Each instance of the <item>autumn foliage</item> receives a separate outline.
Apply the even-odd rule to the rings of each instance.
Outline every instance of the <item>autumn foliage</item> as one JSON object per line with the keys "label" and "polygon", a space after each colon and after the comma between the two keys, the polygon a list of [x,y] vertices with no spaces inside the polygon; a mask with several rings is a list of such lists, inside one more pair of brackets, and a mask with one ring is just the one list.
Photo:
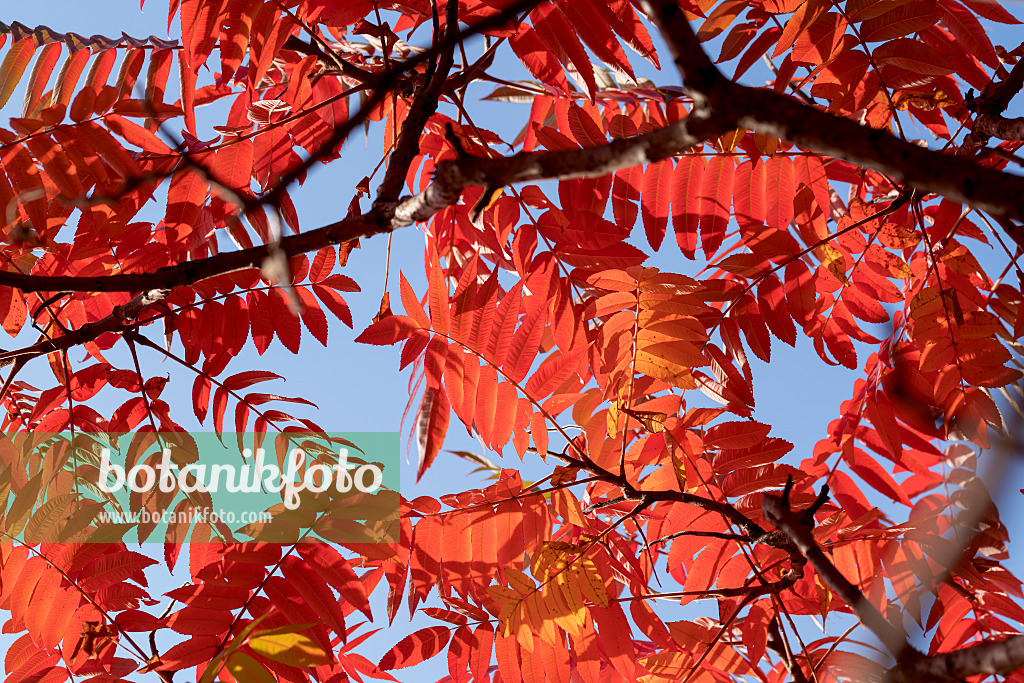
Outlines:
{"label": "autumn foliage", "polygon": [[[48,541],[0,545],[0,607],[10,612],[5,669],[10,683],[162,679],[256,683],[403,679],[401,670],[429,659],[453,681],[602,682],[1024,679],[1022,583],[1006,568],[1008,532],[978,472],[1020,450],[1024,223],[1023,120],[1006,113],[1024,80],[1024,46],[995,44],[1021,24],[1004,6],[983,0],[305,0],[170,0],[170,39],[78,35],[18,24],[1,25],[0,104],[24,85],[23,111],[0,130],[0,319],[17,348],[1,352],[3,417],[0,486],[5,535],[29,528]],[[280,377],[266,369],[227,367],[244,350],[327,342],[334,320],[360,331],[357,342],[401,346],[401,369],[412,374],[409,419],[423,472],[449,458],[444,441],[464,426],[490,451],[472,457],[494,476],[482,488],[404,499],[392,542],[272,544],[224,538],[208,525],[173,529],[156,554],[130,545],[69,494],[90,470],[67,450],[31,458],[16,446],[48,432],[178,432],[193,418],[220,433],[323,431],[307,400],[256,387]],[[820,439],[812,452],[797,452],[757,414],[754,371],[803,336],[807,367],[841,365],[859,374],[831,423],[806,427]],[[345,265],[357,243],[416,228],[425,232],[422,277],[395,276],[374,320],[354,320],[346,300],[362,290]],[[383,145],[358,186],[337,189],[335,223],[300,230],[304,179],[321,164],[354,164],[347,140],[365,126],[381,131]],[[189,582],[164,595],[149,589],[147,567],[187,563]],[[162,357],[192,392],[192,411],[161,399],[167,379],[148,364]],[[480,95],[503,104],[519,136],[492,131],[474,111]],[[37,388],[18,375],[29,364],[47,369],[48,384]],[[542,479],[526,482],[518,461],[547,468]],[[207,105],[220,117],[211,127],[196,110]],[[115,392],[123,401],[113,410],[95,408]]]}

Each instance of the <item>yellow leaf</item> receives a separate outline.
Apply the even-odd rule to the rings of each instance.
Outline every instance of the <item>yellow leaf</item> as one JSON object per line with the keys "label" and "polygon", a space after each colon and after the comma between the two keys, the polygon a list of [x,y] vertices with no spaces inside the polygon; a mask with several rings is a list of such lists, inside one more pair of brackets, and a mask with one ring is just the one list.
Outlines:
{"label": "yellow leaf", "polygon": [[846,272],[846,264],[844,256],[838,249],[830,244],[826,243],[820,247],[821,258],[822,262],[835,277],[842,283],[847,283]]}
{"label": "yellow leaf", "polygon": [[29,543],[50,543],[55,542],[67,524],[72,509],[78,496],[72,493],[59,495],[40,506],[31,517],[25,528],[25,541]]}
{"label": "yellow leaf", "polygon": [[641,423],[647,431],[653,434],[660,433],[664,430],[664,423],[668,416],[664,413],[648,411],[635,411],[626,409],[626,413]]}
{"label": "yellow leaf", "polygon": [[925,111],[929,111],[939,108],[944,108],[955,104],[944,91],[940,89],[933,92],[927,93],[913,93],[905,91],[898,93],[895,103],[897,109],[901,111],[906,111],[911,105],[920,110]]}
{"label": "yellow leaf", "polygon": [[4,532],[12,536],[16,536],[21,533],[38,498],[42,481],[40,472],[27,482],[17,494],[4,520]]}
{"label": "yellow leaf", "polygon": [[575,481],[579,472],[575,467],[555,466],[551,481],[552,486],[556,486]]}
{"label": "yellow leaf", "polygon": [[703,355],[697,347],[681,339],[676,339],[653,342],[650,336],[645,335],[643,330],[638,341],[638,356],[642,353],[648,356],[654,356],[670,366],[674,366],[688,370],[694,367],[700,367],[706,363]]}
{"label": "yellow leaf", "polygon": [[621,410],[622,402],[616,401],[609,406],[606,417],[606,432],[609,438],[613,438],[619,433],[618,424],[619,418],[621,414]]}
{"label": "yellow leaf", "polygon": [[589,557],[582,557],[570,566],[570,570],[580,583],[584,596],[593,603],[606,608],[609,601],[605,583],[593,562]]}
{"label": "yellow leaf", "polygon": [[228,670],[236,680],[251,683],[276,683],[276,679],[273,674],[247,654],[240,652],[236,652],[227,661],[226,666]]}
{"label": "yellow leaf", "polygon": [[26,68],[31,61],[36,45],[34,37],[28,36],[14,43],[11,47],[0,66],[0,108],[5,104],[15,89]]}
{"label": "yellow leaf", "polygon": [[324,665],[331,663],[334,659],[307,636],[296,633],[281,633],[269,635],[263,635],[252,638],[248,643],[249,647],[255,652],[270,659],[290,666],[301,667]]}
{"label": "yellow leaf", "polygon": [[519,604],[514,607],[509,620],[509,629],[523,647],[532,653],[534,650],[533,634],[535,629],[532,626],[534,616],[530,614],[530,609],[529,605],[531,598],[535,598],[537,594],[534,593],[521,600]]}
{"label": "yellow leaf", "polygon": [[530,622],[534,632],[539,634],[544,641],[553,646],[558,645],[561,635],[556,625],[556,620],[560,615],[553,600],[545,600],[542,592],[538,591],[525,600],[531,618]]}
{"label": "yellow leaf", "polygon": [[832,594],[830,589],[822,581],[819,575],[815,574],[815,583],[821,608],[821,613],[823,617],[830,611],[830,607]]}
{"label": "yellow leaf", "polygon": [[535,588],[535,583],[531,578],[522,572],[513,568],[506,568],[504,572],[511,588],[517,591],[521,596],[532,592]]}
{"label": "yellow leaf", "polygon": [[495,585],[487,588],[489,596],[503,606],[512,605],[517,604],[521,599],[521,594],[508,587]]}
{"label": "yellow leaf", "polygon": [[762,155],[767,156],[773,156],[779,147],[780,141],[778,138],[762,133],[754,133],[754,141],[755,145]]}
{"label": "yellow leaf", "polygon": [[579,587],[573,582],[556,579],[544,586],[542,590],[543,599],[549,602],[557,608],[557,613],[554,620],[560,627],[574,636],[578,636],[585,621],[585,612],[583,599]]}
{"label": "yellow leaf", "polygon": [[667,319],[663,317],[655,318],[650,318],[646,315],[642,315],[640,319],[642,327],[639,335],[642,340],[652,342],[667,342],[674,343],[683,340],[701,343],[707,340],[707,334],[703,325],[691,316],[676,317]]}

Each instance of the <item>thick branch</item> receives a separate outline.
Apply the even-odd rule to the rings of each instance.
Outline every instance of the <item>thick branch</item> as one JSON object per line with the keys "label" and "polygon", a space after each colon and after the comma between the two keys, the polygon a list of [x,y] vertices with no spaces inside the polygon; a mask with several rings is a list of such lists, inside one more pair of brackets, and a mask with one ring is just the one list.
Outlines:
{"label": "thick branch", "polygon": [[1013,97],[1017,95],[1024,86],[1024,60],[1019,60],[1003,81],[997,84],[993,81],[985,90],[976,110],[981,114],[998,115],[1005,111]]}
{"label": "thick branch", "polygon": [[762,507],[766,520],[787,535],[811,564],[825,583],[853,609],[863,624],[871,630],[899,662],[905,654],[913,651],[908,643],[904,631],[889,622],[865,597],[859,588],[847,580],[818,546],[814,540],[810,526],[800,519],[790,510],[788,496],[790,484],[781,496],[766,494],[762,501]]}
{"label": "thick branch", "polygon": [[574,150],[547,152],[524,152],[510,157],[484,158],[466,156],[437,164],[434,176],[434,182],[418,195],[403,203],[396,212],[395,221],[404,224],[422,221],[457,201],[462,189],[468,186],[500,187],[511,184],[539,180],[596,177],[641,164],[654,162],[680,154],[706,140],[719,136],[731,129],[710,118],[696,108],[687,118],[661,129],[640,136],[612,141],[608,144]]}
{"label": "thick branch", "polygon": [[1017,140],[1024,139],[1024,119],[1004,119],[1002,115],[1011,100],[1024,86],[1024,60],[1020,60],[1001,83],[991,82],[976,100],[968,99],[965,105],[969,110],[978,112],[972,130],[961,147],[961,151],[973,153],[988,143],[991,136],[1006,140]]}
{"label": "thick branch", "polygon": [[[741,127],[775,136],[812,150],[883,172],[924,192],[936,193],[1005,218],[1024,220],[1024,178],[981,167],[967,159],[928,150],[900,140],[886,131],[874,129],[821,111],[773,92],[738,85],[725,78],[706,56],[676,0],[644,0],[645,8],[668,42],[687,88],[696,99],[706,100],[712,116],[727,128]],[[1024,232],[1018,229],[1009,234],[1019,245],[1024,246]]]}
{"label": "thick branch", "polygon": [[[424,220],[458,200],[464,187],[475,185],[499,187],[507,184],[545,179],[559,179],[601,176],[619,169],[656,161],[678,154],[701,142],[727,131],[696,112],[685,119],[659,130],[640,136],[580,150],[520,153],[511,157],[491,159],[468,156],[438,164],[433,183],[420,194],[394,202],[378,203],[367,213],[342,220],[309,232],[283,237],[279,247],[289,257],[319,249],[325,246],[383,233]],[[187,286],[208,278],[248,268],[259,267],[269,254],[269,246],[262,245],[167,267],[148,273],[87,277],[30,275],[12,272],[0,272],[0,286],[14,287],[26,292],[64,292],[139,291]]]}
{"label": "thick branch", "polygon": [[[152,272],[135,274],[122,274],[98,277],[52,276],[33,275],[11,272],[0,272],[0,286],[14,287],[26,292],[134,292],[155,289],[165,289],[192,284],[208,278],[248,268],[259,267],[269,255],[270,245],[262,245],[238,251],[222,253],[207,258],[162,268]],[[388,211],[383,209],[353,217],[306,233],[286,237],[281,240],[281,247],[287,256],[313,251],[326,246],[382,232],[381,225]]]}
{"label": "thick branch", "polygon": [[1024,140],[1024,116],[1010,119],[997,115],[980,115],[975,119],[973,130],[974,134],[980,134],[986,137],[994,137],[1003,140]]}
{"label": "thick branch", "polygon": [[951,652],[912,658],[890,672],[888,679],[891,683],[915,683],[921,681],[959,681],[978,674],[998,674],[1005,675],[1024,667],[1024,636],[1015,636],[1001,641],[988,641],[964,647]]}
{"label": "thick branch", "polygon": [[[435,28],[434,45],[446,43],[447,47],[440,51],[440,58],[429,68],[427,81],[418,88],[414,96],[383,180],[378,191],[377,202],[392,202],[398,199],[411,164],[420,151],[419,140],[428,121],[435,112],[449,73],[454,63],[453,59],[455,44],[450,38],[457,28],[457,3],[448,3],[446,7],[445,42],[439,30]],[[437,9],[434,5],[435,19]]]}
{"label": "thick branch", "polygon": [[126,323],[137,318],[145,309],[170,295],[170,289],[153,289],[139,294],[123,305],[115,307],[109,315],[92,323],[88,323],[57,338],[44,340],[26,348],[0,353],[0,367],[17,362],[22,362],[57,351],[65,351],[79,345],[93,341],[106,332],[121,333]]}
{"label": "thick branch", "polygon": [[910,646],[903,630],[892,624],[866,599],[860,590],[846,579],[814,541],[810,524],[794,515],[788,506],[788,486],[782,496],[764,495],[762,508],[767,520],[781,531],[785,532],[818,573],[827,586],[852,607],[862,623],[874,633],[899,662],[887,675],[888,683],[906,683],[959,681],[978,674],[1008,674],[1024,666],[1024,636],[1016,636],[1000,641],[986,641],[950,652],[925,656]]}

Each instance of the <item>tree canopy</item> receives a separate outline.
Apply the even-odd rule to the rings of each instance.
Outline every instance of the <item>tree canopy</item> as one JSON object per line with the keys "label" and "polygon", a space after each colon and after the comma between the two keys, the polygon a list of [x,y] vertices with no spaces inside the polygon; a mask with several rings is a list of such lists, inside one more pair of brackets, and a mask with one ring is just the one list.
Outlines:
{"label": "tree canopy", "polygon": [[[73,28],[0,24],[0,107],[23,85],[24,105],[0,130],[0,323],[16,344],[0,353],[4,437],[0,438],[0,608],[10,612],[5,670],[10,683],[139,680],[282,683],[402,680],[404,667],[447,660],[448,681],[613,683],[619,681],[1024,680],[1024,591],[1011,570],[1007,528],[981,474],[1003,471],[1021,449],[1024,214],[1024,119],[1011,115],[1024,79],[1024,45],[998,45],[1022,23],[1000,3],[970,0],[169,0],[168,38],[77,34]],[[452,457],[444,442],[463,427],[489,452],[462,453],[491,476],[480,488],[454,479],[443,497],[381,492],[397,512],[389,521],[369,493],[344,507],[328,497],[235,535],[212,523],[171,523],[154,559],[81,495],[100,467],[81,439],[56,444],[50,434],[184,434],[190,422],[282,442],[331,427],[305,400],[253,386],[281,378],[271,369],[231,365],[243,351],[328,343],[328,327],[340,323],[358,330],[357,343],[401,346],[400,370],[410,374],[408,417],[422,473]],[[810,452],[798,452],[759,415],[753,385],[776,345],[810,341],[804,367],[844,366],[858,376]],[[410,230],[423,231],[422,272],[391,285],[372,320],[354,320],[346,300],[368,295],[346,264],[353,249]],[[300,229],[306,177],[323,165],[366,165],[364,180],[335,190],[332,223]],[[189,582],[163,595],[148,585],[147,567],[187,564]],[[167,510],[169,498],[131,494],[130,510]],[[191,407],[161,399],[167,382],[191,387]],[[351,143],[364,130],[378,132],[384,146],[369,155]],[[479,114],[481,95],[507,112],[499,127]],[[387,641],[384,657],[365,657],[367,638]],[[302,529],[309,542],[275,541],[280,530]],[[397,631],[407,612],[422,627]]]}

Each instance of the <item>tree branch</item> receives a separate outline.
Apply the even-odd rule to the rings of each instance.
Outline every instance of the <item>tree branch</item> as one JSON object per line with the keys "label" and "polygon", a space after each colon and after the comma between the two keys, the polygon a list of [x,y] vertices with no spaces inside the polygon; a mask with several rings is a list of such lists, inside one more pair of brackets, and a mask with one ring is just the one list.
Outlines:
{"label": "tree branch", "polygon": [[[410,105],[387,170],[378,190],[377,203],[396,201],[401,193],[410,165],[419,152],[419,139],[430,117],[435,113],[449,73],[454,63],[453,57],[456,43],[451,39],[457,28],[457,3],[449,2],[446,6],[445,35],[441,36],[439,27],[435,29],[434,41],[435,47],[444,45],[436,64],[431,63],[427,80],[417,90]],[[436,3],[434,7],[436,22]]]}
{"label": "tree branch", "polygon": [[[741,86],[728,80],[708,59],[676,0],[643,0],[644,7],[669,44],[687,90],[698,103],[705,102],[711,115],[728,129],[740,127],[781,138],[805,148],[876,170],[927,193],[936,193],[1005,218],[1024,221],[1024,178],[984,168],[967,159],[928,150],[900,140],[884,130],[877,130],[821,111],[774,92]],[[1008,235],[1024,248],[1024,229],[1016,228]]]}
{"label": "tree branch", "polygon": [[90,342],[107,332],[120,333],[125,323],[138,317],[145,309],[170,295],[170,289],[152,289],[139,294],[123,305],[115,307],[111,313],[102,319],[87,324],[53,339],[46,339],[26,348],[0,353],[0,367],[15,363],[24,363],[31,359],[58,351],[65,351],[75,346]]}
{"label": "tree branch", "polygon": [[370,95],[357,112],[343,123],[335,127],[330,137],[319,146],[316,151],[281,178],[280,182],[255,202],[259,204],[275,204],[285,190],[323,157],[345,140],[348,136],[384,98],[404,74],[413,70],[420,64],[432,59],[442,50],[453,48],[461,41],[487,30],[501,26],[507,20],[523,11],[532,9],[539,0],[516,0],[513,4],[492,15],[448,36],[430,49],[411,57],[395,67],[382,73],[373,80],[366,82]]}
{"label": "tree branch", "polygon": [[1020,60],[1001,83],[991,81],[977,100],[972,100],[969,93],[965,106],[970,110],[977,112],[972,131],[965,140],[961,149],[971,153],[988,144],[990,136],[1006,140],[1017,140],[1024,139],[1024,118],[1006,119],[1002,116],[1010,101],[1024,86],[1024,60]]}
{"label": "tree branch", "polygon": [[809,683],[807,678],[790,647],[782,631],[780,623],[780,616],[777,612],[768,623],[768,632],[767,647],[778,654],[787,670],[795,683]]}
{"label": "tree branch", "polygon": [[974,122],[973,133],[982,135],[986,138],[993,137],[1003,140],[1024,140],[1024,117],[1020,117],[1009,119],[999,115],[979,115]]}
{"label": "tree branch", "polygon": [[921,681],[959,681],[978,674],[998,674],[1005,675],[1024,667],[1024,636],[1019,635],[998,641],[988,641],[967,646],[951,652],[911,658],[901,666],[894,669],[888,675],[888,683],[913,683]]}
{"label": "tree branch", "polygon": [[906,638],[905,631],[892,624],[867,600],[859,588],[847,580],[817,545],[811,532],[811,523],[799,518],[790,510],[789,493],[792,487],[791,478],[781,496],[765,494],[762,503],[762,509],[767,521],[787,535],[815,569],[825,583],[851,607],[863,624],[871,630],[899,662],[905,654],[913,651]]}
{"label": "tree branch", "polygon": [[767,520],[788,536],[830,589],[850,605],[862,623],[872,631],[896,659],[898,664],[887,675],[887,683],[904,683],[957,681],[979,674],[1008,674],[1024,666],[1024,634],[999,641],[988,641],[964,647],[951,652],[925,655],[909,645],[904,631],[891,623],[867,600],[859,588],[848,581],[815,543],[811,530],[812,522],[797,516],[790,510],[788,496],[792,484],[791,479],[781,496],[766,494],[762,501],[762,508]]}
{"label": "tree branch", "polygon": [[[500,187],[504,185],[535,180],[594,177],[639,164],[657,161],[680,153],[701,142],[727,132],[716,123],[694,112],[687,118],[651,133],[579,150],[531,152],[491,159],[465,155],[457,159],[438,163],[432,184],[418,195],[395,202],[378,202],[367,213],[351,217],[305,233],[283,237],[278,244],[287,257],[316,250],[325,246],[384,233],[428,219],[440,210],[457,202],[464,188],[473,185]],[[0,271],[0,286],[14,287],[26,292],[131,292],[187,286],[208,278],[248,268],[259,267],[269,254],[269,245],[263,245],[162,268],[149,273],[121,274],[98,277],[49,276]]]}

